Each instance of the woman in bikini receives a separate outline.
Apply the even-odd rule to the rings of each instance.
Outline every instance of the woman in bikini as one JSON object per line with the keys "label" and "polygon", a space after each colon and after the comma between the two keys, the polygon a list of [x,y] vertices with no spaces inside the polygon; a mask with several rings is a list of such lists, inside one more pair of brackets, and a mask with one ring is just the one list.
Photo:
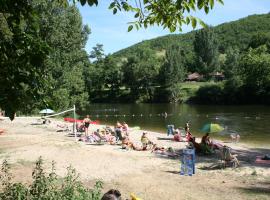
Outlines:
{"label": "woman in bikini", "polygon": [[87,138],[88,134],[88,129],[91,121],[89,117],[89,115],[87,115],[85,119],[84,117],[83,123],[85,128],[85,135]]}

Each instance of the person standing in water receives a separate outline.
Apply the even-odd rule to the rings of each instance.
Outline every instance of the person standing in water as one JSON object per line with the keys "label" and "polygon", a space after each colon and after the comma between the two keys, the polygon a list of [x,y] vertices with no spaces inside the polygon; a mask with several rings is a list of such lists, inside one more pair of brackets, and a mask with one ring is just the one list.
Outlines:
{"label": "person standing in water", "polygon": [[88,114],[85,119],[84,117],[83,123],[85,128],[85,136],[88,136],[88,130],[91,120],[90,121],[90,117]]}

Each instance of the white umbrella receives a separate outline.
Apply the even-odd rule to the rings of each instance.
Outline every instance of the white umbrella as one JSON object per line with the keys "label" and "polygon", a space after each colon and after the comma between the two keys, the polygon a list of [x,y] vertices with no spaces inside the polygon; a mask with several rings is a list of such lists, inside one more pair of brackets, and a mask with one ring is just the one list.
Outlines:
{"label": "white umbrella", "polygon": [[39,112],[41,114],[50,114],[54,113],[54,111],[50,109],[44,109]]}

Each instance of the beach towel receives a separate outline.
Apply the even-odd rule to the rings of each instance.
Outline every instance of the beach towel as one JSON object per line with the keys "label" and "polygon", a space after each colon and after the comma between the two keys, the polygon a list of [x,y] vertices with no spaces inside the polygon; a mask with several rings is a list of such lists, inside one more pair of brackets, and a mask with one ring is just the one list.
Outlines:
{"label": "beach towel", "polygon": [[265,157],[261,156],[257,156],[255,162],[257,164],[263,164],[270,165],[270,160],[266,160],[262,159]]}
{"label": "beach towel", "polygon": [[155,153],[155,155],[163,157],[168,157],[175,158],[180,155],[174,152],[170,152],[161,150],[157,150],[152,153]]}

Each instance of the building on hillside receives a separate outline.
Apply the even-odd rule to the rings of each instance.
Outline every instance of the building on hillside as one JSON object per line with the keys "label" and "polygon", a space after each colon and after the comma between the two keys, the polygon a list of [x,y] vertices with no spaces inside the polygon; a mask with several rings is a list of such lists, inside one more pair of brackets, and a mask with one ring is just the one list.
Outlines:
{"label": "building on hillside", "polygon": [[193,73],[188,75],[186,79],[184,80],[187,81],[198,81],[202,80],[203,76],[203,75],[198,74],[200,73],[195,72]]}
{"label": "building on hillside", "polygon": [[225,78],[224,74],[221,72],[214,72],[209,75],[215,80],[218,81],[223,81]]}

